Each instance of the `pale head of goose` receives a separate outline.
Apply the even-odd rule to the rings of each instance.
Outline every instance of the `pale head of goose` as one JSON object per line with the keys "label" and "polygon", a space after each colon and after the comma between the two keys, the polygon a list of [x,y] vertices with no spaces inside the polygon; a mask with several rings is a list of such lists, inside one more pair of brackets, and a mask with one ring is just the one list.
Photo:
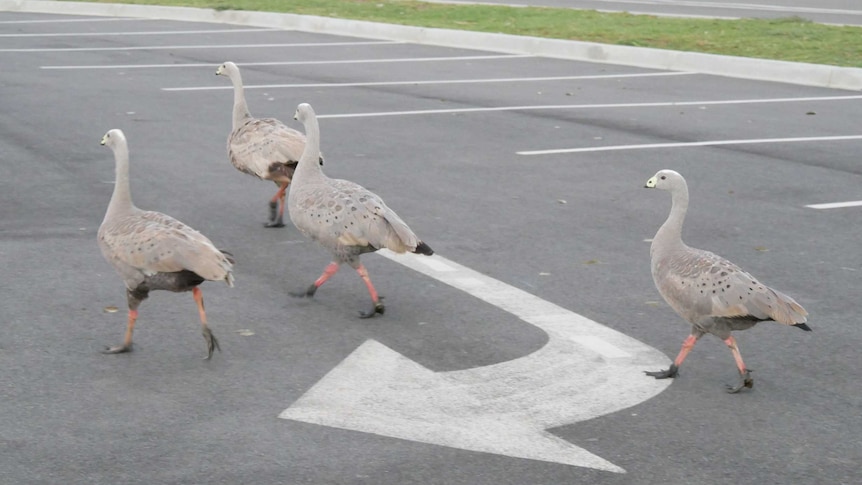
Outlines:
{"label": "pale head of goose", "polygon": [[238,68],[235,63],[228,61],[219,66],[215,74],[230,77],[233,75],[231,74],[238,72]]}
{"label": "pale head of goose", "polygon": [[119,129],[110,129],[102,138],[100,144],[108,147],[113,149],[125,140],[124,133]]}
{"label": "pale head of goose", "polygon": [[687,184],[681,174],[673,170],[665,169],[658,172],[645,183],[644,188],[656,188],[662,190],[671,191]]}

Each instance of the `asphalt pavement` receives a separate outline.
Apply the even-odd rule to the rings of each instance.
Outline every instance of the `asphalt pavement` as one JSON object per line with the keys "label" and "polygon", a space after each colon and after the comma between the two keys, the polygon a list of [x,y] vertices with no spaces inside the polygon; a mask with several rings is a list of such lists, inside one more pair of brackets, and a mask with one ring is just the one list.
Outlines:
{"label": "asphalt pavement", "polygon": [[[843,90],[318,33],[192,22],[6,12],[0,14],[0,256],[4,264],[0,281],[0,484],[239,484],[622,484],[857,483],[862,455],[858,350],[862,341],[857,305],[862,259],[857,249],[862,179],[858,117],[862,94]],[[359,182],[377,193],[438,253],[424,263],[371,255],[362,258],[387,305],[386,313],[368,321],[355,317],[368,295],[356,274],[343,269],[308,302],[286,296],[316,279],[330,258],[291,226],[276,230],[262,227],[275,186],[237,172],[225,156],[232,98],[229,82],[213,73],[227,59],[241,66],[251,112],[301,127],[291,119],[297,103],[309,102],[319,114],[326,174]],[[689,327],[664,303],[652,285],[648,242],[668,214],[669,194],[641,188],[659,168],[678,169],[688,179],[692,202],[683,236],[690,245],[720,253],[799,301],[810,313],[811,333],[768,323],[737,335],[743,356],[754,371],[754,389],[735,396],[722,390],[736,375],[732,357],[721,341],[707,336],[699,343],[672,384],[640,374],[675,355]],[[141,306],[132,354],[102,355],[100,350],[121,340],[126,321],[124,287],[99,252],[95,238],[112,190],[113,158],[98,142],[109,128],[123,128],[130,143],[132,196],[139,207],[165,212],[191,225],[237,257],[235,289],[209,282],[203,286],[209,320],[223,350],[207,361],[191,294],[155,293]]]}

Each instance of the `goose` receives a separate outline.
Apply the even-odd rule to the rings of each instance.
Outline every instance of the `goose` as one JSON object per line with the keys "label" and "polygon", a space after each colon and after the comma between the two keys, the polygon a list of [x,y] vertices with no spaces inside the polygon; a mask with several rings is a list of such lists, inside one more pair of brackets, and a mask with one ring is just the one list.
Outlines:
{"label": "goose", "polygon": [[772,321],[810,331],[807,321],[807,311],[792,298],[764,284],[735,264],[711,252],[687,246],[681,239],[681,232],[689,201],[688,185],[682,175],[672,170],[662,170],[646,181],[645,188],[654,188],[671,192],[672,203],[670,214],[653,239],[650,250],[652,275],[657,289],[667,303],[684,319],[692,325],[690,334],[684,341],[680,351],[668,370],[646,371],[647,375],[660,379],[677,377],[679,368],[698,340],[706,334],[712,334],[723,340],[731,351],[739,372],[739,382],[727,386],[727,392],[734,393],[754,386],[750,371],[745,365],[732,332],[751,328],[760,322]]}
{"label": "goose", "polygon": [[290,218],[299,231],[331,252],[334,258],[319,278],[304,291],[290,293],[298,297],[312,297],[318,288],[337,272],[341,264],[347,264],[357,271],[368,289],[372,302],[372,309],[360,311],[360,318],[369,318],[378,313],[383,314],[385,309],[381,299],[371,281],[367,271],[360,261],[360,255],[386,248],[397,253],[411,252],[430,256],[434,253],[378,195],[351,181],[329,178],[324,174],[318,161],[320,140],[319,125],[313,109],[309,104],[303,103],[298,106],[294,117],[304,124],[307,140],[289,190],[288,207]]}
{"label": "goose", "polygon": [[103,136],[101,144],[112,149],[115,159],[116,182],[106,213],[98,231],[98,243],[104,257],[114,268],[126,285],[129,312],[125,338],[121,345],[108,347],[103,353],[114,354],[132,351],[132,335],[138,316],[138,307],[152,290],[166,290],[174,292],[191,291],[198,308],[203,334],[208,350],[207,359],[211,358],[215,349],[220,349],[218,341],[207,324],[202,292],[198,285],[205,281],[225,281],[231,288],[234,283],[232,268],[234,262],[232,256],[216,248],[210,240],[197,231],[166,214],[138,209],[131,200],[129,182],[129,152],[126,137],[120,129],[112,129]]}
{"label": "goose", "polygon": [[[269,221],[265,223],[265,227],[275,228],[284,226],[283,218],[286,189],[290,183],[299,158],[302,154],[305,143],[305,136],[274,118],[255,118],[250,114],[244,94],[243,84],[239,68],[235,63],[228,61],[217,68],[216,75],[227,76],[234,86],[234,101],[232,119],[232,129],[227,140],[227,149],[229,160],[237,170],[264,180],[272,180],[279,188],[269,203]],[[319,163],[323,164],[323,157],[319,156]]]}

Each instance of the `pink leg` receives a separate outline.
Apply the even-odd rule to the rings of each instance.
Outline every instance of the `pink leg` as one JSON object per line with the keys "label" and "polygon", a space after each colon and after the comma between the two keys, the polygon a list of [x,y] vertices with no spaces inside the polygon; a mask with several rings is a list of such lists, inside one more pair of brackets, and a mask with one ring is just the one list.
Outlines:
{"label": "pink leg", "polygon": [[[267,227],[284,227],[283,219],[283,215],[285,207],[285,191],[289,184],[290,183],[282,183],[279,189],[269,203],[270,211],[270,221],[264,225]],[[280,201],[282,206],[276,211]]]}
{"label": "pink leg", "polygon": [[128,316],[127,327],[124,339],[124,343],[120,345],[109,347],[102,352],[106,354],[112,354],[130,352],[132,349],[132,337],[135,324],[138,317],[138,311],[135,309],[129,309]]}
{"label": "pink leg", "polygon": [[750,375],[750,371],[746,367],[743,361],[735,338],[732,335],[723,341],[730,348],[740,374],[741,379],[736,385],[732,386],[728,385],[727,388],[728,392],[733,393],[739,392],[743,388],[753,388],[753,380]]}
{"label": "pink leg", "polygon": [[374,303],[377,303],[379,300],[378,294],[372,283],[370,279],[367,270],[361,263],[357,269],[358,273],[365,283],[370,294],[371,298]]}
{"label": "pink leg", "polygon": [[745,373],[747,370],[744,363],[736,341],[734,337],[730,335],[730,337],[724,340],[725,344],[730,348],[740,373]]}
{"label": "pink leg", "polygon": [[204,306],[202,292],[199,287],[194,287],[192,291],[194,299],[198,307],[202,328],[202,333],[207,344],[208,352],[206,359],[210,359],[212,356],[215,349],[221,350],[217,340],[208,327]]}
{"label": "pink leg", "polygon": [[319,287],[324,284],[327,280],[339,270],[340,266],[338,262],[331,262],[324,270],[324,271],[320,277],[304,291],[294,292],[289,292],[290,295],[296,297],[313,297]]}
{"label": "pink leg", "polygon": [[695,335],[689,335],[684,341],[682,345],[681,349],[674,361],[674,366],[680,367],[683,362],[695,345],[698,339]]}
{"label": "pink leg", "polygon": [[385,309],[384,305],[380,302],[380,298],[372,283],[365,267],[360,263],[356,270],[365,283],[371,297],[373,305],[372,309],[369,311],[361,311],[359,315],[363,318],[369,318],[378,313],[384,314]]}
{"label": "pink leg", "polygon": [[693,329],[693,333],[686,338],[683,343],[681,349],[670,368],[666,370],[654,371],[645,371],[646,375],[652,376],[658,379],[673,378],[677,377],[679,368],[685,359],[697,342],[704,334]]}
{"label": "pink leg", "polygon": [[314,287],[318,288],[322,285],[333,275],[339,270],[340,265],[335,262],[331,262],[325,269],[321,276],[314,282]]}

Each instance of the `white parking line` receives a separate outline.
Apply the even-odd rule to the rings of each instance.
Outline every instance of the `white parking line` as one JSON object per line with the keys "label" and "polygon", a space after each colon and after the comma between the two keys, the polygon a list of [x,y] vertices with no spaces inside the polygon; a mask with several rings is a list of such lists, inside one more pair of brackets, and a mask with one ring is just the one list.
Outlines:
{"label": "white parking line", "polygon": [[334,114],[322,114],[317,116],[318,119],[356,118],[367,117],[442,114],[506,111],[558,110],[563,109],[589,109],[667,107],[750,104],[797,102],[818,102],[852,100],[862,100],[862,95],[847,95],[845,96],[805,97],[793,98],[773,98],[726,100],[706,100],[670,102],[625,103],[607,104],[546,105],[522,105],[493,107],[420,110],[377,112]]}
{"label": "white parking line", "polygon": [[[510,82],[529,82],[571,80],[598,79],[641,77],[683,75],[690,73],[679,72],[660,72],[656,73],[622,74],[614,75],[559,76],[541,77],[507,78],[470,79],[442,80],[391,81],[341,83],[312,83],[290,84],[244,85],[244,89],[304,88],[349,87],[415,85],[452,84],[497,83]],[[161,88],[165,91],[195,91],[218,90],[232,90],[233,86],[205,86],[201,87],[191,87]]]}
{"label": "white parking line", "polygon": [[776,143],[807,142],[826,141],[858,140],[862,139],[862,135],[843,135],[840,136],[800,137],[782,138],[748,139],[703,141],[626,145],[573,148],[524,151],[515,152],[518,154],[527,156],[576,153],[643,149],[666,148],[680,148],[710,146],[731,145]]}
{"label": "white parking line", "polygon": [[822,210],[827,209],[841,208],[862,206],[862,200],[857,201],[852,201],[831,203],[827,203],[806,205],[805,207]]}
{"label": "white parking line", "polygon": [[196,49],[247,49],[252,48],[256,49],[267,48],[301,47],[357,46],[366,45],[381,45],[404,44],[400,41],[358,41],[354,42],[330,42],[296,43],[256,44],[233,44],[223,45],[217,44],[195,45],[142,46],[112,47],[91,47],[69,48],[18,48],[0,49],[0,53],[5,52],[83,52],[118,51],[163,50]]}
{"label": "white parking line", "polygon": [[148,31],[126,32],[84,32],[62,33],[28,33],[0,34],[1,38],[22,38],[45,37],[85,37],[108,36],[135,36],[158,35],[186,35],[201,34],[224,33],[246,33],[261,32],[282,31],[282,29],[264,28],[249,28],[247,29],[221,29],[199,30],[173,31]]}
{"label": "white parking line", "polygon": [[58,23],[96,22],[115,21],[146,21],[151,19],[133,18],[124,18],[120,17],[116,18],[109,18],[99,17],[97,18],[86,18],[64,19],[37,19],[15,20],[6,20],[0,21],[0,24],[35,24]]}
{"label": "white parking line", "polygon": [[[411,62],[456,61],[483,60],[490,60],[535,57],[527,54],[504,54],[500,55],[464,56],[408,58],[364,59],[334,60],[300,61],[287,61],[253,62],[239,63],[240,67],[254,66],[314,65],[339,64],[391,63]],[[91,65],[41,66],[41,69],[133,69],[172,68],[196,68],[214,66],[214,63],[188,63],[186,64],[166,64],[112,65]]]}

